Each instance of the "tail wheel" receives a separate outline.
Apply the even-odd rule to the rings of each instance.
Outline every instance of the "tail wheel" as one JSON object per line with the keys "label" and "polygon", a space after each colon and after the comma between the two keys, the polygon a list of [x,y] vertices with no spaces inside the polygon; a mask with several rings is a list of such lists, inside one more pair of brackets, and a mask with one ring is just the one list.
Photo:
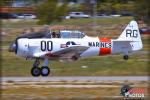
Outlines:
{"label": "tail wheel", "polygon": [[78,57],[77,56],[72,56],[72,60],[76,60],[74,61],[78,60]]}
{"label": "tail wheel", "polygon": [[43,66],[42,68],[41,66],[41,75],[44,76],[48,76],[50,72],[50,70],[47,66]]}
{"label": "tail wheel", "polygon": [[33,67],[31,70],[32,77],[33,76],[37,77],[40,76],[41,72],[39,67]]}
{"label": "tail wheel", "polygon": [[124,60],[128,60],[129,58],[129,56],[127,55],[125,55],[123,56]]}

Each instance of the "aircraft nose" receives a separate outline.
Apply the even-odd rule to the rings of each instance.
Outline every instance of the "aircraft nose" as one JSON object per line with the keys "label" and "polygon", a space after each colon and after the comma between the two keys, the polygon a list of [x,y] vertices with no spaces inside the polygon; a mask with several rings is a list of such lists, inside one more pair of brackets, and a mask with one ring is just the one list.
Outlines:
{"label": "aircraft nose", "polygon": [[16,44],[14,42],[10,44],[8,51],[11,52],[15,52],[17,48],[16,49]]}

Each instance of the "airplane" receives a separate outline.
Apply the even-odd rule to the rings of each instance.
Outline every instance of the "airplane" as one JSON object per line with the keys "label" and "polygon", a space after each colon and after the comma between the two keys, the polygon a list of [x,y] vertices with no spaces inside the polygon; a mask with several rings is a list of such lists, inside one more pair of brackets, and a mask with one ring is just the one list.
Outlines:
{"label": "airplane", "polygon": [[[54,32],[48,31],[50,32],[44,33],[35,33],[23,35],[16,38],[14,42],[10,45],[9,51],[11,52],[15,52],[16,55],[27,59],[35,59],[33,66],[31,69],[31,72],[32,76],[37,77],[41,75],[42,76],[47,76],[50,74],[50,70],[48,66],[49,59],[50,60],[54,60],[68,62],[75,61],[79,59],[94,56],[101,56],[111,54],[123,54],[123,59],[128,60],[129,56],[127,55],[131,52],[134,52],[142,49],[143,45],[142,42],[137,23],[136,21],[132,20],[126,27],[119,37],[116,39],[103,38],[95,37],[90,37],[86,35],[82,32],[77,30],[60,30],[57,34]],[[44,62],[41,67],[39,67],[40,63],[40,60],[44,60]]]}

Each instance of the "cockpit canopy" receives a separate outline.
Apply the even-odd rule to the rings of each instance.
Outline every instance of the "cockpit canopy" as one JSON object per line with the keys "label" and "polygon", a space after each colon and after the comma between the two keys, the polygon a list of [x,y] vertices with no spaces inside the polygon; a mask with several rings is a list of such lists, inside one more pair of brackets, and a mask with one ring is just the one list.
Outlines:
{"label": "cockpit canopy", "polygon": [[55,32],[51,31],[47,32],[38,32],[27,34],[22,35],[17,38],[31,38],[29,39],[36,38],[82,38],[86,35],[84,33],[77,30],[73,31],[75,30],[60,30],[59,32]]}
{"label": "cockpit canopy", "polygon": [[60,34],[60,38],[82,38],[86,35],[82,32],[77,30],[74,31],[70,30],[62,30],[58,33]]}

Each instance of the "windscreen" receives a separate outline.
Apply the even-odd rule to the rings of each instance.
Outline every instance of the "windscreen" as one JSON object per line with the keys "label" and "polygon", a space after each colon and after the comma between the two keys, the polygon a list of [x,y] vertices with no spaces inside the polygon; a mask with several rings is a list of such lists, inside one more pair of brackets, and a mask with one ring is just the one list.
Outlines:
{"label": "windscreen", "polygon": [[79,31],[60,31],[61,38],[83,38],[85,36],[84,33],[83,33]]}

